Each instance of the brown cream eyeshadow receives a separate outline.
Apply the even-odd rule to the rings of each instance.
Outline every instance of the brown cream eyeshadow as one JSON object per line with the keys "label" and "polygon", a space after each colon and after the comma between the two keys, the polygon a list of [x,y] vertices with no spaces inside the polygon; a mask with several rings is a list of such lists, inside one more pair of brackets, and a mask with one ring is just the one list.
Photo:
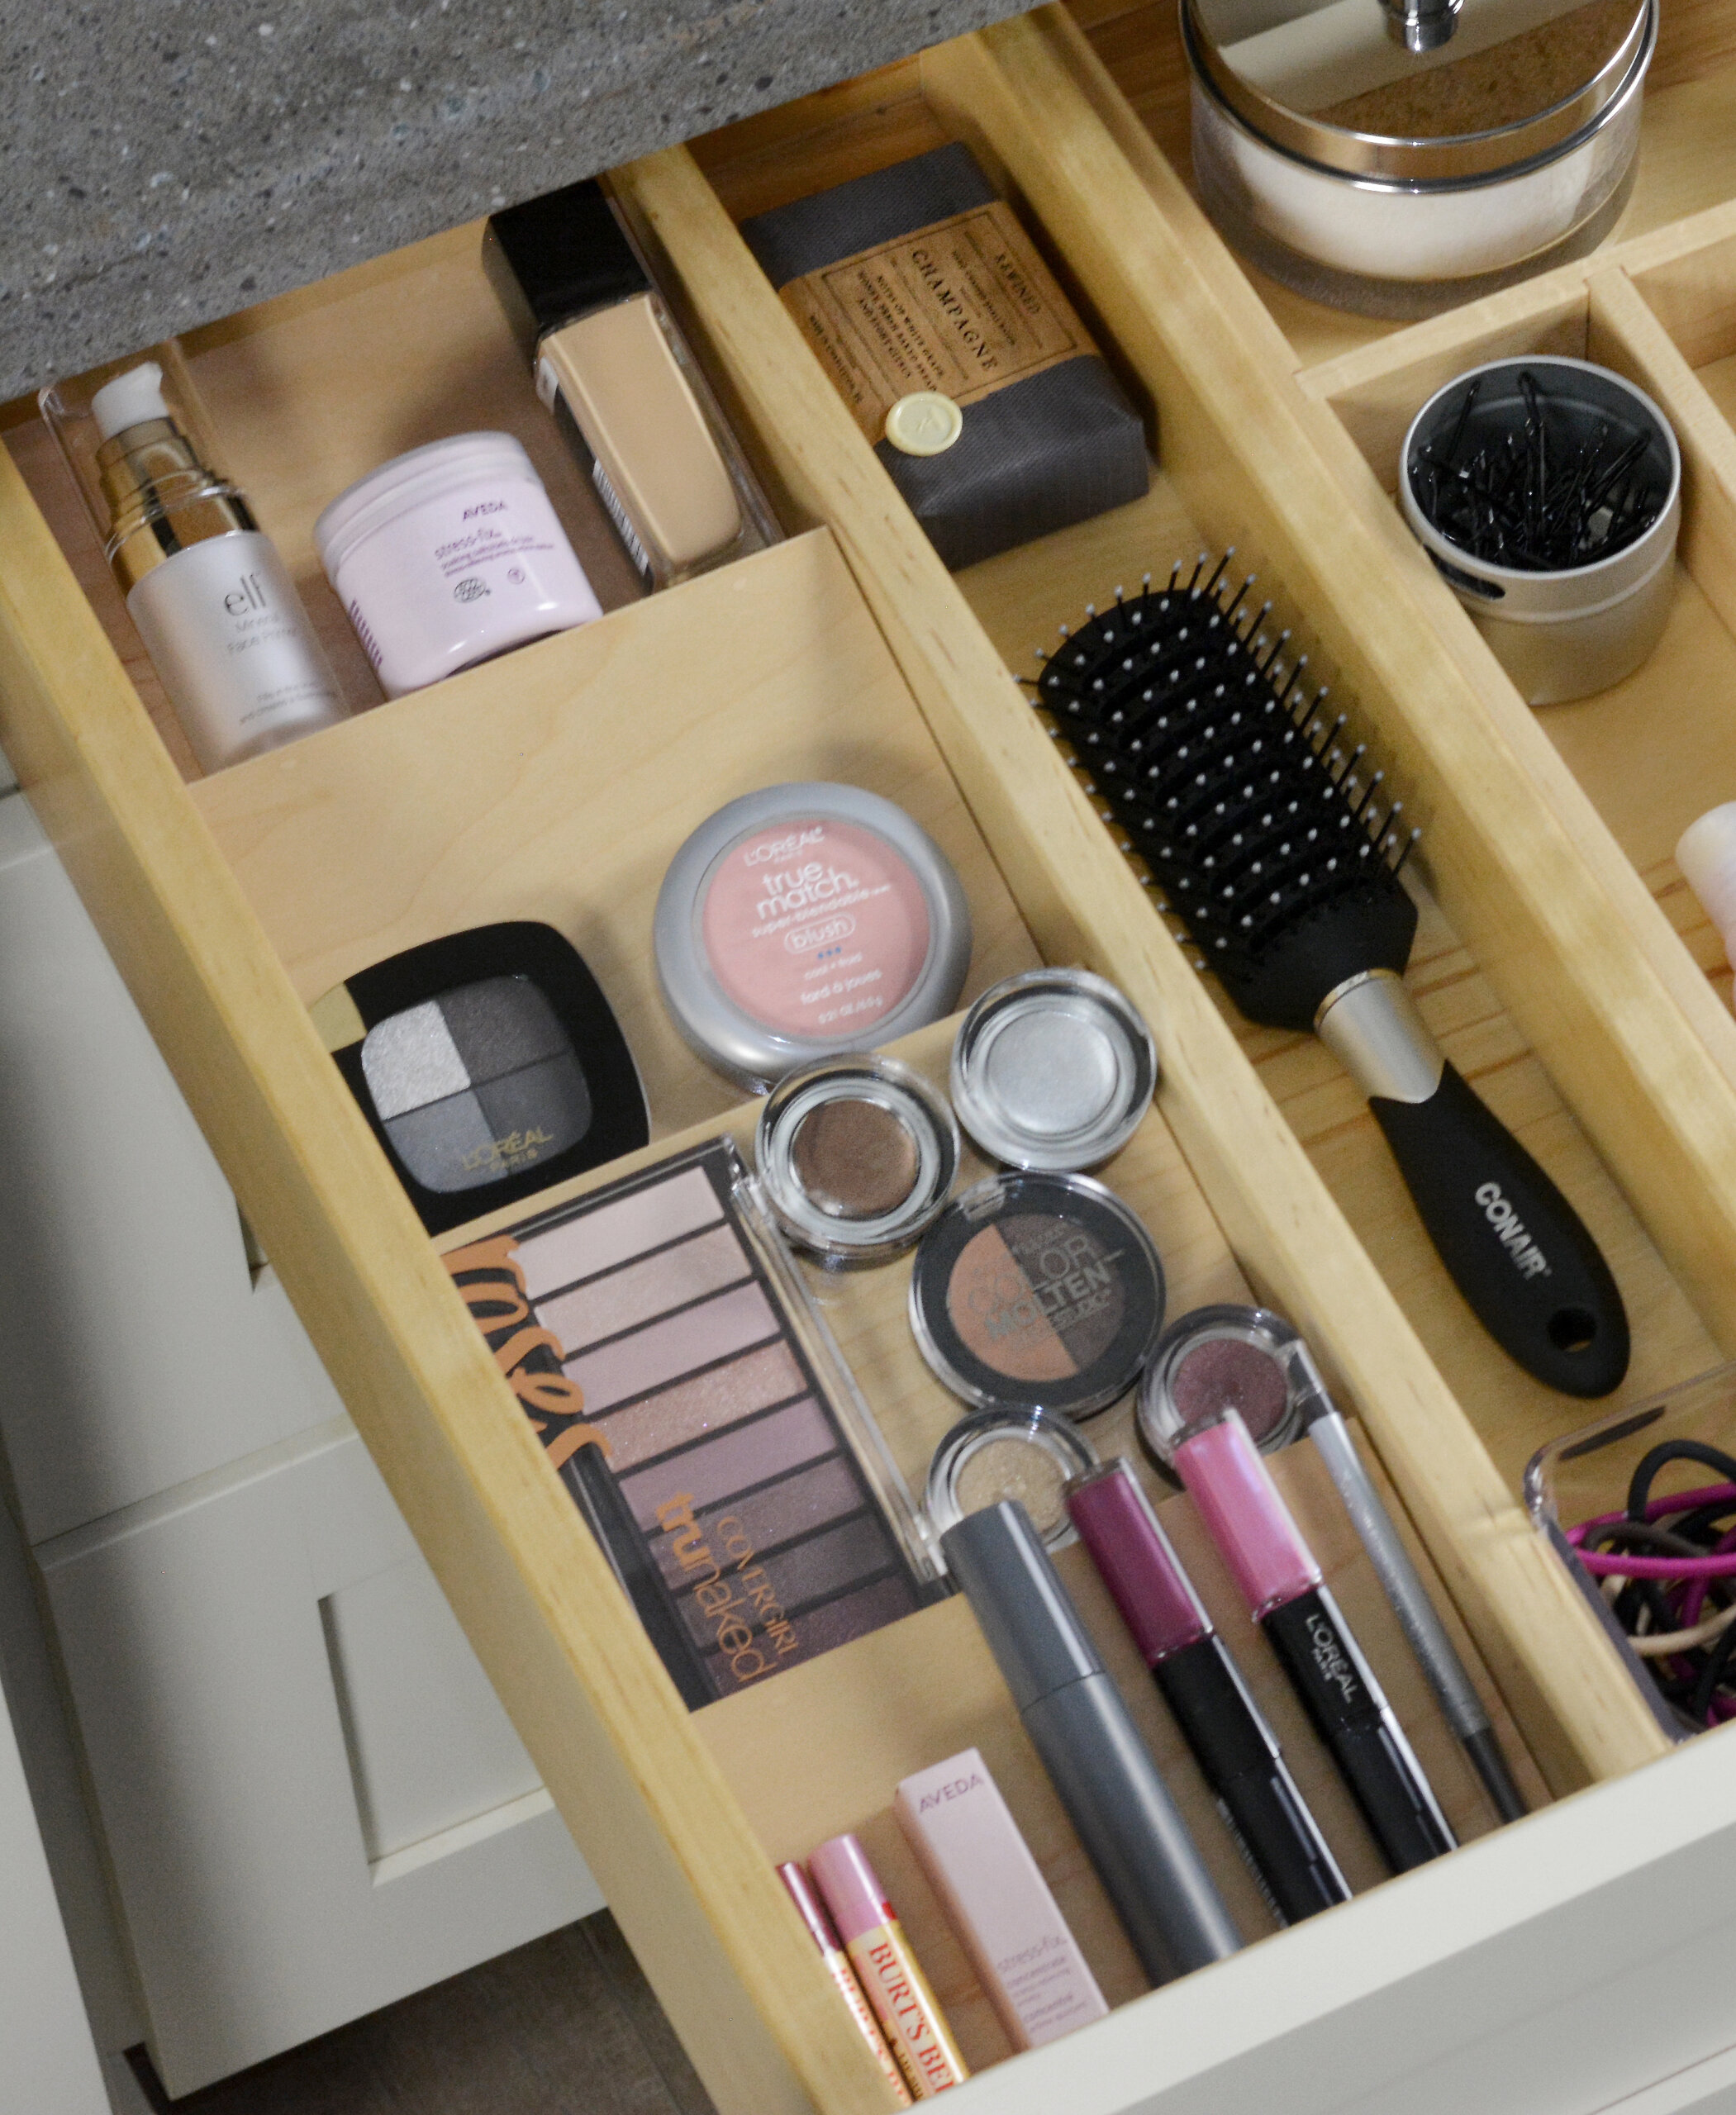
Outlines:
{"label": "brown cream eyeshadow", "polygon": [[910,1195],[920,1170],[916,1138],[899,1116],[878,1102],[854,1096],[824,1102],[803,1118],[791,1144],[791,1163],[808,1197],[822,1210],[838,1218],[863,1220],[878,1218],[896,1210]]}
{"label": "brown cream eyeshadow", "polygon": [[984,1509],[1007,1499],[1021,1502],[1040,1537],[1050,1533],[1060,1520],[1063,1505],[1064,1471],[1043,1448],[1021,1438],[991,1438],[971,1453],[958,1471],[953,1487],[961,1514]]}

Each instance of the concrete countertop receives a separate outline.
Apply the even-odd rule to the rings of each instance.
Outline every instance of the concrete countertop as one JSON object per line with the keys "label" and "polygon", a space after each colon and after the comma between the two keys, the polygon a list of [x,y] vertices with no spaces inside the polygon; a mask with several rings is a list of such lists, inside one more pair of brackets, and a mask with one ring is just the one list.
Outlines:
{"label": "concrete countertop", "polygon": [[1020,9],[1029,0],[101,0],[74,7],[0,0],[0,402],[490,211],[844,78]]}

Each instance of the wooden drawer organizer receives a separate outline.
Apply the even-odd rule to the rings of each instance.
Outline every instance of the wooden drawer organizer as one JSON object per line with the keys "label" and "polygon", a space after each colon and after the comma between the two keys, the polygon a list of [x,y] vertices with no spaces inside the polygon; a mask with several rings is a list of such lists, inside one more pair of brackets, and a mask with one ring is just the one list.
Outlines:
{"label": "wooden drawer organizer", "polygon": [[[1557,1793],[1667,1753],[1667,1742],[1515,1497],[1518,1468],[1542,1438],[1585,1414],[1530,1384],[1482,1340],[1414,1226],[1370,1119],[1313,1044],[1236,1020],[1168,935],[1008,675],[1117,580],[1234,542],[1305,616],[1424,825],[1429,894],[1415,983],[1442,1038],[1581,1207],[1611,1255],[1634,1320],[1634,1386],[1736,1352],[1736,1030],[1645,884],[1681,802],[1621,768],[1619,732],[1602,730],[1684,656],[1736,657],[1715,612],[1731,549],[1736,444],[1720,422],[1719,362],[1736,345],[1736,221],[1718,216],[1335,358],[1298,380],[1301,305],[1262,304],[1069,17],[1056,8],[617,173],[796,535],[764,554],[191,787],[153,725],[148,671],[22,406],[0,471],[0,734],[456,1612],[725,2115],[883,2105],[882,2089],[778,1887],[771,1858],[882,1808],[904,1770],[977,1739],[1044,1799],[963,1605],[954,1602],[689,1718],[586,1538],[307,1021],[304,1002],[359,965],[457,924],[532,915],[575,939],[621,1015],[661,1128],[750,1124],[663,1016],[649,967],[649,914],[673,848],[731,794],[785,777],[838,776],[901,801],[940,839],[977,920],[968,993],[1035,958],[1082,962],[1116,978],[1155,1025],[1165,1069],[1157,1112],[1114,1179],[1145,1209],[1163,1250],[1175,1310],[1245,1286],[1294,1315],[1333,1368]],[[955,136],[968,139],[1020,203],[1131,384],[1157,410],[1163,468],[1141,503],[953,579],[919,532],[736,235],[733,218]],[[1398,530],[1357,443],[1377,458],[1405,393],[1491,345],[1602,346],[1666,397],[1689,444],[1691,589],[1653,667],[1551,743]],[[439,433],[497,424],[521,434],[569,515],[578,501],[476,266],[476,229],[382,260],[202,333],[189,347],[229,449],[363,701],[365,678],[308,539],[322,500],[360,469]],[[1458,1942],[1459,1859],[1124,2008],[1008,2072],[999,2106],[1125,2108],[1304,2019],[1396,1989]],[[898,1271],[845,1292],[840,1331],[908,1462],[951,1414],[897,1336]],[[1505,1833],[1475,1851],[1498,1933],[1503,1875],[1567,1812]],[[1095,1932],[1094,1884],[1057,1822],[1038,1845]],[[1681,783],[1719,701],[1667,721]],[[1133,16],[1098,7],[1099,39],[1138,55]]]}

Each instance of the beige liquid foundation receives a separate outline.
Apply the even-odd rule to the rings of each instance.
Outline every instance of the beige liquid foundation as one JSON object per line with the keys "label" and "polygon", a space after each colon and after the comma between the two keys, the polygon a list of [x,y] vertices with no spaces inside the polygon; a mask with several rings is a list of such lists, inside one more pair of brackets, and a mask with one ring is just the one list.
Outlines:
{"label": "beige liquid foundation", "polygon": [[496,290],[535,365],[539,396],[569,435],[628,553],[649,588],[665,587],[762,547],[777,535],[770,515],[691,353],[596,181],[588,180],[493,216],[484,239],[484,262]]}

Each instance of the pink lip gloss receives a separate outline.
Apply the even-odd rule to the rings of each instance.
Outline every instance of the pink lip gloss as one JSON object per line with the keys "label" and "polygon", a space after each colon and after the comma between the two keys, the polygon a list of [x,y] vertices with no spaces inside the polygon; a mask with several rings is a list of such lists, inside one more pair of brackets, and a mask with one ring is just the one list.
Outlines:
{"label": "pink lip gloss", "polygon": [[1405,1871],[1456,1846],[1456,1839],[1420,1764],[1238,1413],[1233,1409],[1196,1431],[1174,1451],[1174,1465],[1210,1533],[1350,1789],[1393,1870]]}
{"label": "pink lip gloss", "polygon": [[911,2094],[920,2099],[961,2084],[970,2074],[863,1846],[853,1834],[844,1834],[821,1844],[810,1856],[810,1870]]}
{"label": "pink lip gloss", "polygon": [[901,2108],[913,2105],[912,2096],[868,2006],[859,1982],[825,1908],[802,1866],[792,1861],[777,1868],[811,1936],[814,1938],[827,1970]]}

